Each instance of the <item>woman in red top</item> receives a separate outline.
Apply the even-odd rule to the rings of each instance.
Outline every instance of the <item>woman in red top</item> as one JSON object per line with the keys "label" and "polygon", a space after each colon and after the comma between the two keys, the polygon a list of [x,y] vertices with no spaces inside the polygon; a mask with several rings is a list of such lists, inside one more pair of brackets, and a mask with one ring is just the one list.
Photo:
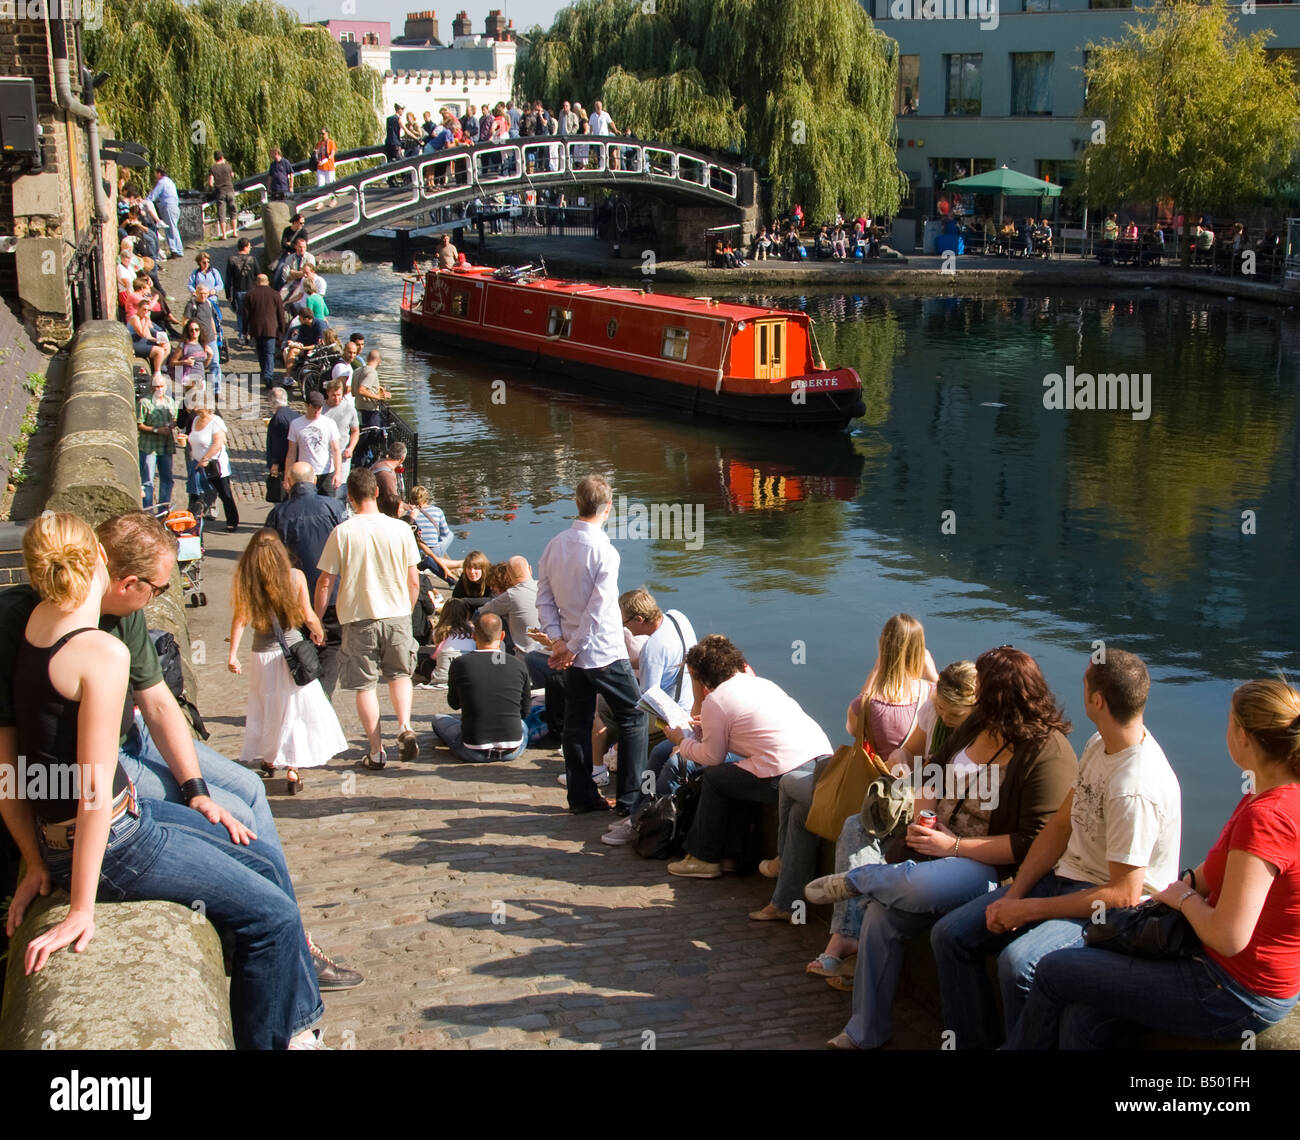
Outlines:
{"label": "woman in red top", "polygon": [[1300,996],[1300,693],[1280,680],[1251,681],[1234,691],[1226,736],[1231,760],[1244,771],[1247,790],[1203,862],[1154,897],[1181,911],[1201,939],[1205,950],[1191,958],[1150,960],[1091,948],[1057,951],[1039,961],[1032,990],[1019,1023],[1010,1030],[1007,1048],[1108,1049],[1121,1033],[1142,1026],[1184,1036],[1238,1041],[1287,1017]]}

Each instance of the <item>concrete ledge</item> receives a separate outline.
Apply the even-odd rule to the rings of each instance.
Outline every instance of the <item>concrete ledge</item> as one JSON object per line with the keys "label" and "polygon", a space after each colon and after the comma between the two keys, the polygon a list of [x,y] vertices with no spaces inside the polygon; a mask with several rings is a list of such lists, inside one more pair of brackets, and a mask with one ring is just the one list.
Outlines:
{"label": "concrete ledge", "polygon": [[10,943],[0,1024],[0,1049],[234,1049],[229,1009],[229,988],[219,936],[211,924],[179,904],[166,902],[99,903],[95,911],[96,935],[81,955],[66,949],[53,954],[41,972],[26,977],[22,965],[28,943],[66,917],[70,901],[66,892],[58,891],[34,903]]}

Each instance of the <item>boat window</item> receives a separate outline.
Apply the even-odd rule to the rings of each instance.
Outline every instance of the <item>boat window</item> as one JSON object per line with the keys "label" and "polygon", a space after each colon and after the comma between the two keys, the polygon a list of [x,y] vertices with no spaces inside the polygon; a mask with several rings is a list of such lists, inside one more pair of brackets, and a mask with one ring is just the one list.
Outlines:
{"label": "boat window", "polygon": [[450,305],[450,315],[460,317],[466,315],[468,307],[468,298],[466,293],[462,291],[457,291],[452,294]]}
{"label": "boat window", "polygon": [[550,307],[547,329],[547,335],[553,337],[571,337],[572,319],[572,310]]}
{"label": "boat window", "polygon": [[684,329],[671,327],[664,329],[661,353],[662,357],[673,360],[686,361],[689,338],[689,331]]}

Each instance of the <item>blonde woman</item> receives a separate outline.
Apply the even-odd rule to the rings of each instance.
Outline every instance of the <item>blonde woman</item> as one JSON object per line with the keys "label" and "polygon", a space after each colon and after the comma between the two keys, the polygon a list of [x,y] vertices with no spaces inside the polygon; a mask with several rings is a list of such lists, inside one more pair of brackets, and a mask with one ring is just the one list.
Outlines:
{"label": "blonde woman", "polygon": [[1279,1022],[1292,1011],[1300,994],[1300,953],[1296,933],[1300,928],[1300,692],[1281,680],[1258,680],[1241,685],[1232,696],[1225,740],[1231,761],[1247,775],[1247,789],[1205,859],[1153,898],[1180,911],[1201,940],[1203,951],[1188,959],[1144,959],[1094,948],[1065,949],[1045,956],[1036,965],[1033,988],[1006,1047],[1026,1049],[1107,1049],[1124,1033],[1139,1028],[1220,1041],[1236,1041]]}
{"label": "blonde woman", "polygon": [[[909,737],[919,711],[938,676],[932,657],[926,648],[922,623],[904,613],[888,619],[879,637],[877,659],[857,697],[851,702],[846,717],[846,731],[856,737],[863,703],[868,702],[867,740],[879,756],[888,756]],[[779,856],[760,865],[761,874],[778,880],[770,903],[749,915],[754,921],[789,921],[795,901],[802,897],[802,888],[814,875],[820,839],[805,829],[817,773],[801,771],[783,776],[780,788],[778,836]]]}
{"label": "blonde woman", "polygon": [[[32,901],[58,885],[71,893],[71,908],[64,919],[27,943],[24,965],[28,974],[42,970],[52,953],[69,946],[83,952],[95,937],[95,901],[166,900],[188,907],[202,898],[207,918],[234,943],[230,1006],[236,1047],[244,1049],[319,1048],[311,1028],[324,1014],[297,904],[273,854],[260,839],[245,845],[231,843],[228,831],[181,804],[138,798],[118,759],[118,735],[124,721],[129,723],[129,654],[121,641],[99,630],[100,601],[109,584],[104,553],[89,525],[75,515],[47,512],[30,525],[22,544],[29,579],[42,598],[27,622],[15,672],[16,747],[28,767],[46,770],[48,795],[31,799],[36,782],[27,780],[28,798],[0,798],[0,813],[23,855],[27,872],[15,890],[5,927],[12,938]],[[195,779],[180,787],[186,801],[208,794],[202,779]]]}
{"label": "blonde woman", "polygon": [[245,628],[254,630],[244,740],[239,761],[247,765],[259,762],[267,775],[284,770],[291,795],[302,789],[301,768],[322,766],[349,746],[319,679],[301,687],[294,681],[276,632],[276,624],[288,647],[303,640],[300,628],[305,624],[314,645],[324,645],[324,630],[312,607],[304,574],[291,566],[288,552],[275,530],[266,527],[254,535],[238,562],[232,594],[232,618],[228,669],[237,675],[243,672],[237,653]]}

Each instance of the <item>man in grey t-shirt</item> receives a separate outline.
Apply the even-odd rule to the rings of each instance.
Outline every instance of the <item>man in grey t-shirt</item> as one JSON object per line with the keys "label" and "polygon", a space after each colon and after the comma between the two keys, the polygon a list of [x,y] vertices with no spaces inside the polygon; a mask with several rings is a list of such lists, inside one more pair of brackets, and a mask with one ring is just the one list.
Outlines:
{"label": "man in grey t-shirt", "polygon": [[377,370],[382,358],[378,350],[371,350],[367,355],[365,364],[354,370],[351,388],[361,425],[366,428],[382,426],[382,410],[391,394],[378,380]]}

